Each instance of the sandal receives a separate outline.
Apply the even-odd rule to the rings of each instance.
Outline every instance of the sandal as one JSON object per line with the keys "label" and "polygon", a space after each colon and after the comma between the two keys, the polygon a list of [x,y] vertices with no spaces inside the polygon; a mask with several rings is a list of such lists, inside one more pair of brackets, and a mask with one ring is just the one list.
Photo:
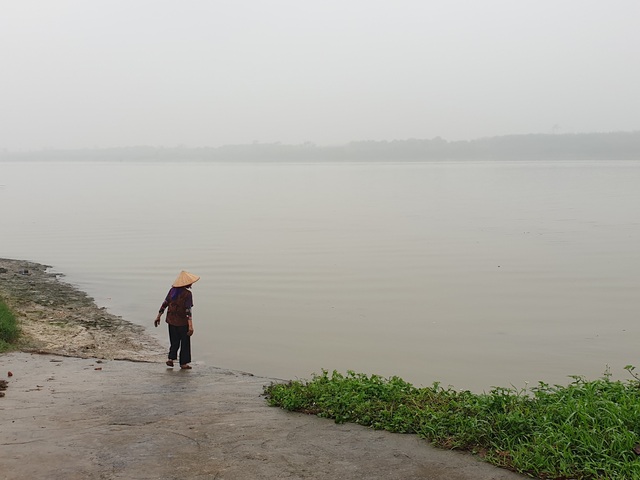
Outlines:
{"label": "sandal", "polygon": [[183,369],[192,369],[192,367],[190,365],[186,364],[185,365],[181,365],[180,368]]}
{"label": "sandal", "polygon": [[167,366],[172,367],[174,366],[173,360],[167,360],[166,363]]}

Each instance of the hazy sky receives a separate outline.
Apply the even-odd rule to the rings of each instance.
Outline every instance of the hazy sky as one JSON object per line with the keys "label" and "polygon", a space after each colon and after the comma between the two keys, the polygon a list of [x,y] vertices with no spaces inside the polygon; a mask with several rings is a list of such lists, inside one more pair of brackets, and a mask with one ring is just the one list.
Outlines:
{"label": "hazy sky", "polygon": [[450,140],[519,133],[584,132],[640,129],[640,1],[636,0],[386,0],[227,0],[0,0],[0,148],[23,149],[159,145],[215,146],[237,143],[265,142],[337,144],[353,140],[382,140],[441,137]]}

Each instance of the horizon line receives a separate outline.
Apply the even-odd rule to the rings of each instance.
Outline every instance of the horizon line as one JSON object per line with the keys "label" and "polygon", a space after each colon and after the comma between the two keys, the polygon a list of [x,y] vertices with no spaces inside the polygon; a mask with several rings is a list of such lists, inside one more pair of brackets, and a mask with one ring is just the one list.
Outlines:
{"label": "horizon line", "polygon": [[228,147],[273,146],[305,146],[317,148],[335,148],[348,146],[352,144],[369,142],[374,143],[385,143],[415,141],[428,141],[439,140],[448,143],[470,143],[485,140],[512,137],[543,136],[554,137],[592,135],[629,134],[640,134],[640,129],[635,130],[623,130],[580,132],[567,132],[506,134],[478,137],[468,140],[448,140],[440,136],[418,138],[414,137],[375,140],[371,139],[357,140],[350,140],[344,143],[332,144],[318,144],[310,140],[297,143],[285,143],[281,141],[255,141],[244,143],[229,143],[216,146],[210,145],[203,145],[195,146],[180,143],[172,146],[164,145],[134,144],[114,146],[70,147],[41,147],[37,148],[13,149],[5,147],[0,147],[0,153],[37,153],[51,151],[107,150],[112,149],[137,148],[176,149],[216,149]]}

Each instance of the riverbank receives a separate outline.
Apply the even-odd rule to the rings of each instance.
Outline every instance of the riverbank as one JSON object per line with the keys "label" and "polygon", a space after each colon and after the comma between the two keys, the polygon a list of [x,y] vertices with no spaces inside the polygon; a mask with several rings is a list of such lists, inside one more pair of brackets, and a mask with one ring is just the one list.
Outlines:
{"label": "riverbank", "polygon": [[23,351],[0,355],[0,373],[7,383],[6,395],[0,399],[0,476],[3,480],[59,478],[76,479],[171,479],[176,478],[232,480],[290,479],[515,480],[524,477],[492,466],[470,455],[437,449],[414,435],[399,435],[350,424],[341,425],[310,415],[291,413],[266,405],[262,389],[276,380],[199,364],[189,371],[164,366],[164,348],[139,327],[96,306],[88,296],[62,281],[59,275],[48,273],[46,266],[24,261],[0,260],[0,295],[13,308],[28,339],[20,345]]}
{"label": "riverbank", "polygon": [[154,338],[146,333],[143,327],[132,323],[97,306],[91,297],[63,280],[62,274],[48,272],[49,266],[22,260],[0,259],[0,295],[19,318],[23,336],[18,347],[24,351],[88,358],[113,359],[154,362],[163,359],[165,348]]}

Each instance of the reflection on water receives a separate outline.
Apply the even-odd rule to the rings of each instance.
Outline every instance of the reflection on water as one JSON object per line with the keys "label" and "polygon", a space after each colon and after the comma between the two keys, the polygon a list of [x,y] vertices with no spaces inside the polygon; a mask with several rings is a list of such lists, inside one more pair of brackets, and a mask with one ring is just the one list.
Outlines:
{"label": "reflection on water", "polygon": [[[476,390],[541,381],[565,383],[568,373],[598,377],[609,364],[615,373],[635,362],[639,338],[640,245],[640,162],[438,162],[423,164],[304,164],[234,165],[228,164],[0,163],[0,214],[3,220],[0,256],[33,260],[54,266],[112,312],[149,327],[177,271],[185,268],[203,277],[194,287],[194,359],[217,365],[280,378],[305,377],[324,368],[396,375],[418,384],[442,383]],[[155,331],[164,341],[166,332]]]}

